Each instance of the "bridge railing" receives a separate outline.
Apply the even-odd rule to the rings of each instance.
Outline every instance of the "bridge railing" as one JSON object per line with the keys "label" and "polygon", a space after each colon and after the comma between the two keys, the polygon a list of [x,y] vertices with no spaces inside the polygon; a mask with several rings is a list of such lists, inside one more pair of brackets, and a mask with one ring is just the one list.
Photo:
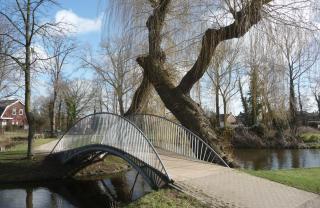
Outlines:
{"label": "bridge railing", "polygon": [[128,116],[128,117],[137,127],[141,129],[146,137],[150,140],[154,147],[177,154],[190,159],[199,160],[212,163],[217,163],[224,166],[228,167],[227,163],[205,142],[198,136],[183,126],[179,124],[160,116],[145,114],[136,114]]}
{"label": "bridge railing", "polygon": [[[85,117],[76,123],[60,140],[52,151],[52,153],[64,152],[68,153],[73,151],[67,151],[90,145],[98,144],[105,145],[112,147],[137,158],[152,167],[159,171],[164,175],[168,176],[164,166],[158,154],[148,139],[144,136],[143,132],[136,127],[132,122],[127,119],[115,114],[105,113],[99,113],[91,115]],[[67,153],[64,157],[68,157]]]}

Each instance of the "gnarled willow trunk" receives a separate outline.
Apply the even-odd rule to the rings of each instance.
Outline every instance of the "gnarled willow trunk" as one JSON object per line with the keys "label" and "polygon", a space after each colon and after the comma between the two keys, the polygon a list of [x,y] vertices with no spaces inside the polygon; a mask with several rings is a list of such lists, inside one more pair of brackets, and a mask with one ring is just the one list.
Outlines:
{"label": "gnarled willow trunk", "polygon": [[233,166],[232,160],[225,154],[224,148],[222,140],[219,140],[209,120],[206,116],[202,108],[190,97],[189,93],[185,93],[179,89],[181,88],[173,86],[172,78],[168,72],[169,70],[163,65],[161,60],[152,58],[148,56],[149,57],[141,57],[137,59],[138,63],[142,66],[145,71],[145,76],[147,76],[165,105],[173,114],[180,122],[182,125],[186,127],[192,131],[200,137],[206,142],[231,166]]}
{"label": "gnarled willow trunk", "polygon": [[170,73],[170,69],[166,63],[166,53],[161,49],[162,39],[162,31],[167,13],[172,0],[160,0],[155,2],[151,5],[153,8],[153,12],[149,17],[146,24],[148,29],[149,53],[145,56],[141,56],[137,58],[137,62],[144,70],[144,79],[141,85],[135,94],[132,105],[127,113],[128,114],[138,111],[147,98],[146,93],[143,88],[148,81],[152,84],[165,105],[183,125],[198,135],[209,144],[220,155],[230,164],[232,165],[230,158],[226,157],[221,140],[218,139],[216,134],[213,129],[209,120],[205,115],[203,110],[196,102],[192,100],[189,94],[195,83],[199,81],[206,71],[214,54],[215,50],[219,43],[226,40],[243,36],[247,31],[261,19],[261,9],[263,5],[270,2],[271,0],[252,1],[244,6],[240,11],[234,11],[234,15],[235,21],[230,25],[216,29],[207,29],[202,39],[202,43],[199,55],[195,63],[182,79],[178,86],[175,85],[174,78]]}
{"label": "gnarled willow trunk", "polygon": [[142,81],[140,85],[136,91],[131,102],[131,104],[129,108],[125,114],[124,114],[125,116],[136,113],[142,113],[145,109],[147,106],[148,102],[148,98],[150,95],[152,88],[152,86],[147,76],[143,72],[143,77]]}

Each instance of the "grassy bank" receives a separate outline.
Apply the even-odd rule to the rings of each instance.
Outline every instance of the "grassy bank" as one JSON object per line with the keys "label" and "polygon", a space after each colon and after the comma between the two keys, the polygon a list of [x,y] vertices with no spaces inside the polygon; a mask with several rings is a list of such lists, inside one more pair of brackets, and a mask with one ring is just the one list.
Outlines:
{"label": "grassy bank", "polygon": [[244,171],[252,175],[253,175],[271,180],[277,182],[290,186],[300,189],[320,194],[320,168],[306,168],[304,169],[300,169],[278,170],[260,170],[256,171],[252,170],[242,170]]}
{"label": "grassy bank", "polygon": [[[13,162],[14,160],[18,160],[18,161],[22,160],[26,157],[27,151],[27,143],[25,140],[25,142],[18,144],[3,152],[0,152],[0,163]],[[38,139],[34,140],[33,146],[36,147],[50,142],[56,140],[54,139],[49,138],[45,139]]]}
{"label": "grassy bank", "polygon": [[[35,139],[33,143],[33,147],[35,148],[42,145],[53,141],[57,139],[55,138],[46,138],[44,139]],[[20,144],[18,144],[8,150],[9,151],[16,151],[25,152],[26,154],[27,147],[27,143],[26,141]]]}
{"label": "grassy bank", "polygon": [[320,133],[316,132],[308,132],[306,133],[302,133],[300,136],[306,144],[307,143],[320,143]]}
{"label": "grassy bank", "polygon": [[178,208],[182,207],[193,208],[206,208],[210,207],[206,205],[197,200],[196,199],[185,194],[172,189],[161,189],[163,190],[156,191],[151,193],[132,203],[128,205],[123,205],[124,208]]}
{"label": "grassy bank", "polygon": [[303,133],[299,135],[302,139],[304,142],[306,147],[310,148],[314,148],[315,149],[320,148],[320,132],[305,132],[307,133]]}
{"label": "grassy bank", "polygon": [[[45,156],[41,155],[35,155],[32,160],[27,160],[26,157],[27,143],[23,142],[25,143],[19,144],[4,152],[0,152],[0,183],[28,182],[32,182],[48,180],[53,180],[60,179],[70,170],[68,166],[61,167],[59,164],[45,160]],[[123,170],[128,169],[128,165],[123,161],[115,157],[110,156],[103,161],[94,164],[86,168],[78,173],[77,177],[97,176],[102,175],[118,172]],[[52,141],[55,139],[36,139],[34,142],[34,148]]]}

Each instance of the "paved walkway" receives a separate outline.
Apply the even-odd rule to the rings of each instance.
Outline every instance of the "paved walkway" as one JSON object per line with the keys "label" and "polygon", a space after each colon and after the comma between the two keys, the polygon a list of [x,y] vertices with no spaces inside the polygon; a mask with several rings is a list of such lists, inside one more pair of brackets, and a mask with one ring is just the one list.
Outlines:
{"label": "paved walkway", "polygon": [[57,140],[52,141],[48,143],[41,145],[37,147],[35,147],[34,152],[38,154],[49,154],[57,143],[58,142],[58,138]]}
{"label": "paved walkway", "polygon": [[300,190],[261,178],[246,174],[237,170],[214,165],[167,156],[160,152],[160,156],[170,176],[175,182],[179,186],[187,192],[191,193],[201,200],[211,204],[215,207],[253,208],[320,208],[320,196],[312,193]]}
{"label": "paved walkway", "polygon": [[[264,179],[246,174],[237,170],[223,167],[211,164],[188,160],[180,158],[176,155],[158,150],[161,158],[167,170],[170,177],[174,180],[176,185],[183,189],[184,191],[217,208],[303,208],[320,208],[320,197],[319,195],[304,191]],[[36,152],[41,153],[49,153],[57,142],[54,141],[36,148]]]}

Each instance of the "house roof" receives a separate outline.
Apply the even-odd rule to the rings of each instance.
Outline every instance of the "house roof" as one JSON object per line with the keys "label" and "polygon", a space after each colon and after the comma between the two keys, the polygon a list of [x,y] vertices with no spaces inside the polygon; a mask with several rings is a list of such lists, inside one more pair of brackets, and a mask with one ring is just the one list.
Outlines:
{"label": "house roof", "polygon": [[18,101],[18,99],[14,99],[10,100],[0,100],[0,115],[2,115],[6,108],[8,106]]}

